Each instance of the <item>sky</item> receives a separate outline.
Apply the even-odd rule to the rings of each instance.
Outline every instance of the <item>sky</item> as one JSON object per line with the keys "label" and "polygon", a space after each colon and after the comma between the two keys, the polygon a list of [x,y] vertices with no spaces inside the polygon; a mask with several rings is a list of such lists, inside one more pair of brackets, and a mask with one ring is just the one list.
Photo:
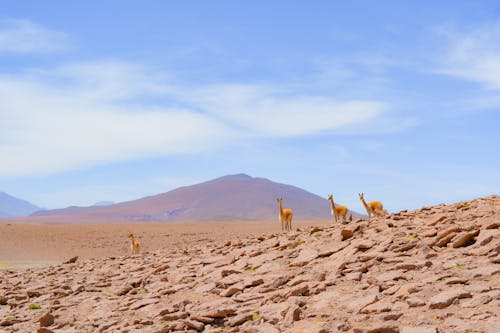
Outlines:
{"label": "sky", "polygon": [[126,201],[229,174],[243,173],[297,186],[322,196],[333,194],[336,201],[362,213],[363,207],[356,194],[364,192],[367,200],[381,200],[389,212],[463,200],[500,193],[500,2],[496,1],[84,1],[17,1],[0,3],[0,190],[46,208],[93,204],[100,201]]}

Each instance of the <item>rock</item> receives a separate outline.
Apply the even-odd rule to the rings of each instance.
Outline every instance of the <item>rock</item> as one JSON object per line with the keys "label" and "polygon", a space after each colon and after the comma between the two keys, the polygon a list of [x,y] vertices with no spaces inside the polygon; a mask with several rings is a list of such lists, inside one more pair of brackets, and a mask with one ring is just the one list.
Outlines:
{"label": "rock", "polygon": [[287,297],[294,296],[308,295],[309,291],[309,285],[306,283],[302,283],[298,285],[294,287],[293,287],[286,293]]}
{"label": "rock", "polygon": [[317,258],[318,258],[319,253],[315,250],[310,248],[305,248],[300,251],[300,252],[298,257],[293,260],[292,261],[290,265],[291,267],[296,266],[303,266],[310,263],[313,260]]}
{"label": "rock", "polygon": [[258,277],[251,277],[244,280],[243,283],[244,288],[248,288],[253,287],[260,285],[264,283],[264,281],[262,278]]}
{"label": "rock", "polygon": [[231,269],[225,269],[221,271],[221,276],[224,277],[228,276],[232,274],[239,274],[242,272],[237,270]]}
{"label": "rock", "polygon": [[425,301],[419,298],[415,297],[410,297],[406,299],[407,304],[411,307],[416,307],[423,306],[426,304]]}
{"label": "rock", "polygon": [[0,296],[0,305],[5,305],[7,304],[8,300],[6,297]]}
{"label": "rock", "polygon": [[412,327],[408,326],[404,326],[400,328],[400,333],[436,333],[438,332],[436,327],[434,326],[420,326]]}
{"label": "rock", "polygon": [[361,309],[360,313],[373,313],[390,312],[393,308],[394,304],[392,302],[384,301],[380,301],[369,305]]}
{"label": "rock", "polygon": [[260,333],[280,333],[280,330],[279,330],[275,327],[272,325],[268,323],[263,323],[258,326],[257,327],[257,332]]}
{"label": "rock", "polygon": [[443,247],[447,245],[456,235],[456,233],[452,233],[438,240],[434,245],[439,247]]}
{"label": "rock", "polygon": [[291,333],[328,333],[328,330],[322,327],[320,323],[309,320],[302,320],[300,321],[294,322],[291,331]]}
{"label": "rock", "polygon": [[349,297],[349,299],[345,299],[344,302],[346,302],[342,305],[346,308],[347,312],[354,313],[358,313],[364,308],[369,305],[378,301],[378,297],[376,293],[372,293],[367,295],[363,297]]}
{"label": "rock", "polygon": [[118,290],[116,294],[119,296],[121,296],[125,295],[130,291],[132,290],[132,286],[131,286],[128,284],[124,286],[122,286],[122,288]]}
{"label": "rock", "polygon": [[205,325],[201,322],[200,322],[193,320],[185,320],[183,321],[186,327],[192,328],[198,331],[201,331],[204,327]]}
{"label": "rock", "polygon": [[27,291],[27,295],[29,298],[33,298],[40,297],[41,295],[41,293],[37,291]]}
{"label": "rock", "polygon": [[229,318],[226,322],[227,325],[232,327],[241,325],[252,318],[252,315],[250,314],[245,313],[241,314],[237,314],[236,316],[232,317]]}
{"label": "rock", "polygon": [[77,256],[73,256],[75,257],[72,257],[63,263],[66,264],[75,263],[79,257]]}
{"label": "rock", "polygon": [[50,326],[54,324],[55,317],[51,314],[50,313],[46,313],[46,314],[42,316],[39,320],[40,327],[46,327]]}
{"label": "rock", "polygon": [[228,297],[232,296],[237,293],[241,291],[242,291],[243,288],[241,286],[237,286],[236,285],[232,286],[222,292],[221,293],[220,295],[224,297]]}
{"label": "rock", "polygon": [[275,289],[276,289],[286,284],[289,280],[289,278],[285,276],[281,276],[272,281],[273,282],[269,286]]}
{"label": "rock", "polygon": [[47,328],[43,327],[42,328],[38,328],[37,331],[37,333],[53,333],[55,332]]}
{"label": "rock", "polygon": [[235,308],[217,301],[209,303],[205,303],[204,306],[206,309],[197,314],[203,317],[218,318],[223,318],[230,314],[234,313],[237,311]]}
{"label": "rock", "polygon": [[302,312],[299,306],[295,305],[294,305],[289,308],[284,320],[286,325],[290,325],[294,322],[299,320],[302,313]]}
{"label": "rock", "polygon": [[382,324],[376,325],[377,324],[372,324],[369,328],[363,327],[354,328],[354,333],[399,333],[399,330],[397,326],[387,325]]}
{"label": "rock", "polygon": [[350,238],[353,237],[354,233],[351,229],[342,229],[341,231],[342,241]]}
{"label": "rock", "polygon": [[469,292],[458,290],[447,290],[431,298],[429,304],[429,308],[434,309],[441,309],[447,307],[452,304],[452,302],[456,299],[467,298],[472,296]]}
{"label": "rock", "polygon": [[488,265],[479,267],[468,271],[467,274],[469,277],[474,278],[482,276],[490,276],[496,274],[500,272],[500,265],[498,264],[491,264],[493,265]]}
{"label": "rock", "polygon": [[439,223],[445,220],[448,217],[445,215],[443,215],[441,216],[430,223],[429,222],[428,226],[434,226]]}
{"label": "rock", "polygon": [[458,226],[453,226],[441,232],[437,237],[438,241],[439,240],[453,233],[456,233],[461,231],[461,228]]}
{"label": "rock", "polygon": [[374,243],[370,241],[364,240],[360,240],[353,244],[353,247],[358,249],[361,250],[365,250],[369,249],[374,246]]}
{"label": "rock", "polygon": [[464,234],[460,234],[456,240],[452,243],[453,248],[463,247],[471,245],[475,242],[474,237],[478,235],[480,231],[471,231],[473,232],[468,232]]}

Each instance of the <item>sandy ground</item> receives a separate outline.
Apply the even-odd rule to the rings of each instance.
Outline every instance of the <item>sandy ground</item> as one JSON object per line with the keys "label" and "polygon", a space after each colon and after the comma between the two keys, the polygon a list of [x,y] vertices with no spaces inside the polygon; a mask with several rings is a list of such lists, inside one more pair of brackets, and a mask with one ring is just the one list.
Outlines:
{"label": "sandy ground", "polygon": [[[179,248],[189,250],[190,244],[202,242],[222,242],[265,234],[281,232],[281,227],[278,221],[268,222],[219,222],[185,223],[97,224],[64,224],[44,225],[22,224],[0,224],[0,268],[11,267],[26,267],[60,262],[77,255],[80,259],[97,258],[102,258],[127,254],[130,250],[130,244],[127,236],[130,231],[138,238],[144,252],[162,249]],[[293,228],[307,227],[314,225],[329,225],[327,221],[294,222]]]}

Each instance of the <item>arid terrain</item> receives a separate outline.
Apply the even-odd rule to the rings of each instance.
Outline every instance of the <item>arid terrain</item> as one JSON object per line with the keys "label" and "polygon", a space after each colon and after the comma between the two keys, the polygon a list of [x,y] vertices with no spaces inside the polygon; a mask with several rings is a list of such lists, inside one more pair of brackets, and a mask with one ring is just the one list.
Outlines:
{"label": "arid terrain", "polygon": [[[229,240],[259,236],[280,231],[281,227],[278,221],[245,222],[216,222],[178,223],[172,222],[154,223],[92,224],[33,224],[33,218],[26,218],[26,222],[32,224],[23,224],[22,218],[15,221],[20,224],[0,224],[0,263],[9,262],[13,264],[27,262],[60,262],[72,256],[79,256],[80,259],[101,258],[112,256],[123,256],[130,253],[130,244],[127,234],[131,231],[138,239],[144,252],[163,250],[188,249],[195,244],[221,244]],[[303,227],[321,225],[332,225],[330,221],[293,221],[293,227]]]}
{"label": "arid terrain", "polygon": [[[449,332],[500,332],[500,196],[492,196],[476,200],[395,213],[390,216],[356,220],[345,224],[311,222],[293,225],[293,232],[282,233],[277,222],[177,224],[93,225],[20,225],[0,226],[0,258],[33,261],[60,261],[53,265],[23,269],[12,267],[0,270],[0,332],[249,332],[288,332],[301,333],[340,332],[397,332],[406,333]],[[144,248],[142,254],[127,255],[128,245],[126,234],[130,231],[137,235]],[[60,263],[76,255],[81,256],[74,262]]]}

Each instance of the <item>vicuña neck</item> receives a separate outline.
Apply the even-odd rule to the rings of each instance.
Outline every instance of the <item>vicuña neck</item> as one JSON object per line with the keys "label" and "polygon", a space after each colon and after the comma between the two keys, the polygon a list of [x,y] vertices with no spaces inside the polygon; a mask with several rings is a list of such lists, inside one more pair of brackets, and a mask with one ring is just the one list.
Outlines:
{"label": "vicu\u00f1a neck", "polygon": [[335,206],[333,198],[328,199],[330,200],[332,208],[335,209]]}
{"label": "vicu\u00f1a neck", "polygon": [[361,200],[366,209],[368,209],[368,206],[364,198],[361,198]]}

